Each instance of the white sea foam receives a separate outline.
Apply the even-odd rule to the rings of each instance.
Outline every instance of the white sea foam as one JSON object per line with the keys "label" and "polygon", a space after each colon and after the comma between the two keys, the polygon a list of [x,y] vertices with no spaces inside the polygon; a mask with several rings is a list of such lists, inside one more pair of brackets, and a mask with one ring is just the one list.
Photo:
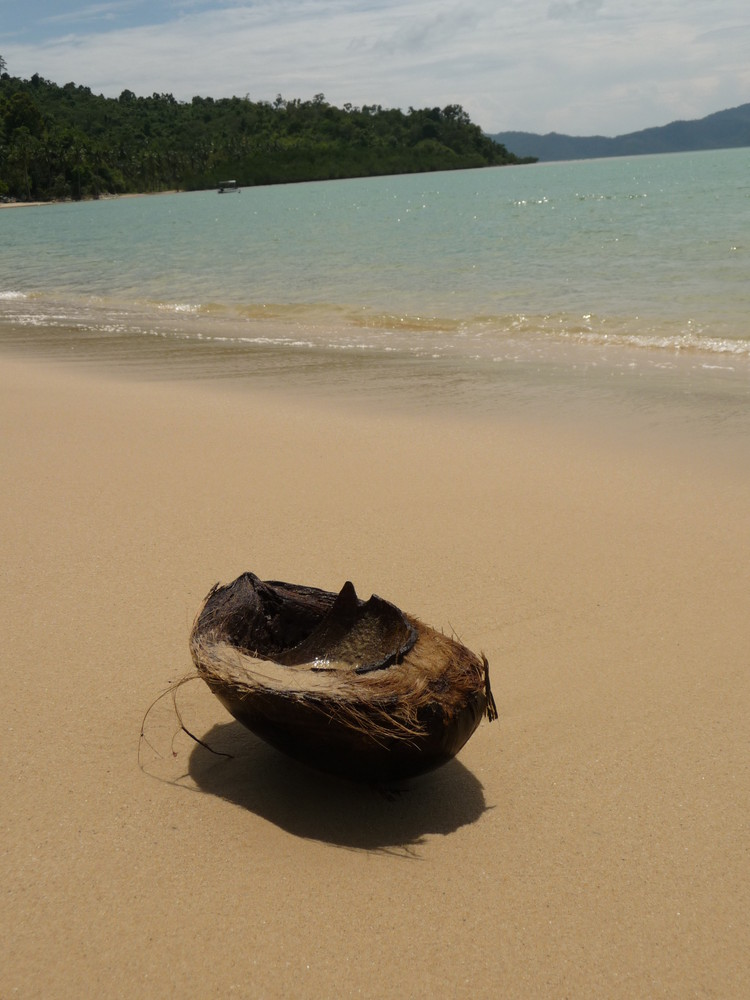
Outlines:
{"label": "white sea foam", "polygon": [[621,346],[646,350],[655,350],[679,353],[729,354],[739,357],[750,357],[750,341],[737,339],[712,337],[694,333],[671,333],[657,332],[641,334],[635,333],[623,333],[593,332],[576,332],[569,334],[570,338],[584,344],[596,346]]}
{"label": "white sea foam", "polygon": [[159,303],[156,308],[160,311],[181,314],[197,315],[200,311],[201,306],[191,303]]}

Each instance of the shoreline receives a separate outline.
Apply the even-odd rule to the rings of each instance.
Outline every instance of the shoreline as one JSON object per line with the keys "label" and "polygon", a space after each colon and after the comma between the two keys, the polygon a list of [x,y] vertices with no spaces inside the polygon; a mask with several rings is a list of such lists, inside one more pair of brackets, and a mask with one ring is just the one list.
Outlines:
{"label": "shoreline", "polygon": [[[111,996],[327,996],[430,997],[464,993],[521,1000],[533,996],[746,995],[750,980],[743,930],[750,897],[746,867],[749,771],[747,757],[750,540],[743,528],[750,499],[750,466],[727,455],[715,465],[704,448],[671,448],[671,438],[535,421],[533,413],[457,415],[450,407],[406,410],[301,395],[282,379],[256,390],[215,382],[163,382],[58,363],[0,356],[5,644],[2,670],[9,747],[0,787],[9,809],[0,872],[7,892],[0,941],[0,994],[68,998],[97,992]],[[198,682],[180,688],[179,707],[188,729],[235,759],[215,758],[183,736],[166,699],[150,714],[139,768],[138,735],[144,712],[159,693],[190,670],[186,636],[207,589],[244,571],[333,590],[350,578],[361,595],[378,594],[488,655],[500,720],[481,726],[454,763],[409,784],[394,801],[292,764],[240,729]]]}
{"label": "shoreline", "polygon": [[413,357],[405,353],[328,349],[306,345],[292,347],[285,341],[204,340],[201,336],[78,335],[66,327],[33,326],[33,339],[25,325],[0,327],[0,357],[83,372],[105,379],[215,389],[238,397],[290,395],[314,406],[329,404],[344,411],[352,407],[375,414],[383,410],[429,419],[531,426],[599,442],[600,447],[640,446],[669,460],[672,453],[709,465],[721,465],[730,475],[750,470],[750,415],[746,359],[717,364],[697,351],[633,348],[617,345],[594,350],[569,344],[567,356],[559,351],[546,361],[483,365],[462,357]]}
{"label": "shoreline", "polygon": [[47,201],[0,201],[0,209],[32,207],[39,207],[52,205],[69,204],[75,204],[81,201],[100,201],[133,198],[148,197],[165,194],[175,194],[186,193],[179,189],[172,189],[172,190],[153,192],[137,192],[118,194],[105,194],[97,198],[91,197],[77,200],[73,199],[54,199]]}
{"label": "shoreline", "polygon": [[30,201],[26,202],[10,201],[0,201],[0,209],[5,209],[31,207],[39,207],[47,205],[59,204],[64,202],[50,201]]}

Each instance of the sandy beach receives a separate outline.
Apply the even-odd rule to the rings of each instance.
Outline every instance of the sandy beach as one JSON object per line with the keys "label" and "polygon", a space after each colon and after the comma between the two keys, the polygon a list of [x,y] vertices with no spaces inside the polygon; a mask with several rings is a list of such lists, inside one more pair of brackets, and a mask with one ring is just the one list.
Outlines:
{"label": "sandy beach", "polygon": [[[44,201],[0,201],[0,209],[4,209],[30,207],[38,207],[57,204],[74,204],[73,199],[53,200]],[[176,190],[172,190],[153,192],[142,192],[119,194],[114,195],[106,194],[94,199],[84,199],[84,201],[89,200],[110,200],[115,198],[120,199],[148,197],[164,194],[176,194],[182,192]]]}
{"label": "sandy beach", "polygon": [[[746,458],[692,442],[592,432],[526,419],[496,419],[302,398],[282,386],[242,392],[229,385],[119,378],[73,366],[2,357],[0,365],[3,604],[2,932],[0,936],[0,997],[4,998],[573,997],[748,997],[750,626],[750,472]],[[283,758],[236,724],[199,680],[179,688],[179,711],[192,732],[235,758],[214,757],[181,733],[168,697],[149,713],[139,757],[141,719],[154,698],[191,670],[187,634],[208,588],[245,572],[337,590],[349,578],[363,597],[375,592],[488,655],[500,719],[482,725],[455,762],[404,787],[396,798],[317,774]]]}
{"label": "sandy beach", "polygon": [[6,209],[28,207],[39,207],[43,205],[54,204],[54,202],[30,201],[8,201],[6,202],[0,201],[0,209]]}

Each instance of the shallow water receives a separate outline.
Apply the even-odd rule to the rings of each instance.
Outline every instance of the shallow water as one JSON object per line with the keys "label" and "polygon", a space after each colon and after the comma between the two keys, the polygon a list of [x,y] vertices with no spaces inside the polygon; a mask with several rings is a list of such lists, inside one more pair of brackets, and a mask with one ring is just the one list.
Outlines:
{"label": "shallow water", "polygon": [[583,396],[609,399],[636,409],[708,407],[717,425],[742,419],[750,393],[750,150],[730,150],[255,188],[218,197],[216,191],[57,205],[0,212],[0,347],[105,363],[166,377],[216,377],[265,382],[280,378],[318,392],[399,392],[488,405],[505,400],[524,405],[545,400],[573,406]]}

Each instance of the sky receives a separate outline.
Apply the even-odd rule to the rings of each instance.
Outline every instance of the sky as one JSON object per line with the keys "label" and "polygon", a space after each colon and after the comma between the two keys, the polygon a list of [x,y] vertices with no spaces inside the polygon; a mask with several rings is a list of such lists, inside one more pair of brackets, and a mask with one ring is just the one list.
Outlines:
{"label": "sky", "polygon": [[98,0],[0,0],[0,52],[11,75],[27,79],[35,73],[60,85],[73,82],[114,98],[127,88],[139,95],[167,93],[184,102],[195,96],[306,99],[322,93],[330,104],[375,104],[406,109],[460,104],[487,133],[511,130],[611,136],[692,118],[750,102],[750,5],[746,0],[256,0]]}

